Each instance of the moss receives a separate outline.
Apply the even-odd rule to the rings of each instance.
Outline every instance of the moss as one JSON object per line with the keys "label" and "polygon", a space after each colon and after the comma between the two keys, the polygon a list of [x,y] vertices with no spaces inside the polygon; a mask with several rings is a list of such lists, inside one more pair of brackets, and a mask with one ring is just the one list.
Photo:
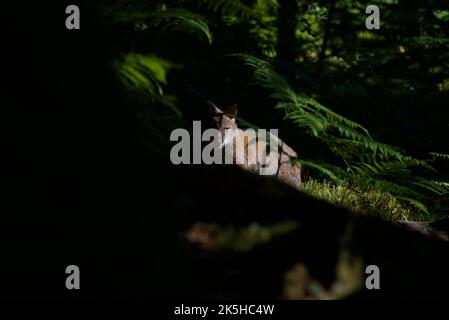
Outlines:
{"label": "moss", "polygon": [[366,189],[355,186],[343,185],[336,185],[330,182],[321,182],[314,180],[308,180],[303,185],[303,191],[317,198],[325,200],[335,205],[341,206],[362,214],[373,215],[378,216],[386,220],[395,221],[400,219],[415,220],[425,220],[430,217],[423,217],[422,213],[402,203],[392,195],[375,189]]}

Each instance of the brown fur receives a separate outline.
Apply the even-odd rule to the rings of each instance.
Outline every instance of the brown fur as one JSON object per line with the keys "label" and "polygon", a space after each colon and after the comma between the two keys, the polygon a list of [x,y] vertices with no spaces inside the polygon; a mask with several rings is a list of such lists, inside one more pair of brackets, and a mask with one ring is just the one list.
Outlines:
{"label": "brown fur", "polygon": [[[245,164],[236,164],[245,170],[258,173],[261,166],[256,155],[252,155],[256,158],[256,164],[249,164],[247,160],[252,150],[248,147],[252,142],[256,143],[256,153],[261,148],[267,148],[267,143],[256,140],[257,133],[248,133],[244,135],[244,131],[238,128],[235,119],[237,112],[237,106],[233,105],[229,107],[224,111],[219,108],[214,104],[208,100],[208,104],[211,112],[211,126],[219,130],[224,141],[225,135],[225,130],[230,129],[237,130],[233,140],[233,149],[234,147],[233,158],[235,164],[236,162],[236,149],[237,147],[236,140],[243,139],[244,153]],[[297,157],[296,152],[278,138],[279,152],[274,158],[271,152],[268,156],[270,161],[278,161],[276,177],[280,180],[298,189],[301,187],[301,165],[297,162],[294,163],[290,160]]]}

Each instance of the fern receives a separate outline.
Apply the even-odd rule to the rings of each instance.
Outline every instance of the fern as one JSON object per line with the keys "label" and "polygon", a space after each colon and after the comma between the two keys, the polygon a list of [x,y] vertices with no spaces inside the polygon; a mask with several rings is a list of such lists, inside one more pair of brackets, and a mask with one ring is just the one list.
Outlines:
{"label": "fern", "polygon": [[207,22],[202,16],[181,8],[169,8],[163,7],[163,9],[159,8],[150,7],[146,4],[135,5],[130,9],[124,9],[123,5],[110,6],[107,11],[108,16],[117,24],[133,23],[136,30],[144,31],[150,28],[160,28],[165,31],[172,31],[196,34],[200,40],[206,40],[210,45],[213,40],[213,36],[210,30]]}
{"label": "fern", "polygon": [[[133,24],[136,30],[141,31],[151,30],[155,28],[171,32],[176,31],[196,34],[201,40],[205,40],[211,45],[213,37],[210,31],[206,20],[201,16],[184,9],[174,8],[168,8],[165,2],[158,5],[144,1],[137,1],[131,5],[127,4],[123,1],[118,1],[113,5],[108,6],[107,14],[112,21],[116,24]],[[167,74],[170,70],[179,66],[169,61],[155,55],[130,52],[130,53],[123,54],[122,58],[113,62],[115,70],[123,84],[130,90],[144,96],[146,98],[150,98],[151,102],[164,106],[173,111],[178,118],[182,116],[180,111],[176,105],[176,97],[164,94],[163,87],[167,82]]]}
{"label": "fern", "polygon": [[254,19],[260,22],[267,18],[266,17],[267,10],[271,10],[275,11],[279,6],[278,0],[259,0],[255,1],[252,7],[238,0],[195,0],[194,2],[199,4],[214,12],[219,13],[224,17],[236,17],[242,19]]}
{"label": "fern", "polygon": [[163,94],[162,84],[166,84],[167,80],[166,77],[168,71],[176,66],[176,65],[171,62],[154,55],[145,55],[134,53],[128,53],[121,59],[114,62],[115,69],[123,83],[130,89],[140,90],[147,93],[151,97]]}
{"label": "fern", "polygon": [[147,25],[160,27],[164,30],[175,31],[182,31],[197,34],[200,39],[206,39],[210,45],[213,41],[213,37],[206,20],[201,16],[188,11],[183,9],[166,9],[153,13],[148,16]]}
{"label": "fern", "polygon": [[341,168],[329,165],[329,164],[316,161],[304,160],[300,160],[300,163],[303,169],[306,168],[314,170],[316,170],[322,174],[336,182],[341,183],[345,180],[342,177],[346,176],[345,172],[342,172]]}
{"label": "fern", "polygon": [[[304,167],[314,170],[338,183],[349,182],[367,188],[374,188],[393,195],[397,199],[428,215],[429,211],[425,203],[430,202],[431,196],[447,196],[449,192],[449,183],[436,181],[417,176],[413,172],[414,167],[420,167],[428,170],[435,171],[429,161],[417,159],[405,154],[403,150],[393,146],[379,142],[372,138],[365,127],[342,116],[329,109],[310,97],[296,92],[284,78],[275,71],[269,62],[247,55],[238,54],[234,56],[239,58],[254,71],[254,78],[256,83],[272,91],[270,97],[276,101],[276,108],[284,111],[286,119],[309,135],[325,144],[332,153],[339,157],[346,167],[340,167],[314,160],[300,161]],[[432,155],[435,157],[447,159],[447,155]]]}
{"label": "fern", "polygon": [[449,154],[444,154],[432,152],[428,154],[431,155],[433,159],[440,159],[449,160]]}
{"label": "fern", "polygon": [[247,18],[254,17],[255,11],[250,7],[240,1],[236,0],[198,0],[194,2],[196,2],[215,12],[219,12],[224,16],[237,16],[243,18]]}

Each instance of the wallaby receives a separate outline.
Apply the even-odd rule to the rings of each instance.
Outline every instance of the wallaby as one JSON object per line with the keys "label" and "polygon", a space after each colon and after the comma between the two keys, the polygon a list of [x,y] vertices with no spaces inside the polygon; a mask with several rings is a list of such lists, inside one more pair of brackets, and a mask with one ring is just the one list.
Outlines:
{"label": "wallaby", "polygon": [[[232,158],[232,162],[245,170],[261,174],[273,175],[282,181],[298,189],[301,189],[301,167],[297,159],[297,153],[284,143],[276,136],[270,133],[268,136],[269,143],[266,139],[259,139],[262,137],[254,130],[244,130],[239,129],[236,123],[237,105],[232,105],[228,107],[224,111],[210,101],[207,101],[211,115],[211,127],[219,130],[221,135],[221,143],[220,148],[225,150],[225,155],[231,150]],[[260,153],[266,155],[268,149],[270,149],[270,153],[266,156],[265,161],[261,161]],[[277,152],[271,149],[274,144],[277,148]]]}

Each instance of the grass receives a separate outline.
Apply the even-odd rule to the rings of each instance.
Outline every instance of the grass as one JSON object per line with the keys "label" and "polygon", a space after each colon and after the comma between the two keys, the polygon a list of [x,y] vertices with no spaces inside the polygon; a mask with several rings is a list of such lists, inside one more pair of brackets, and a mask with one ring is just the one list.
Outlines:
{"label": "grass", "polygon": [[[390,194],[373,189],[364,189],[347,185],[336,185],[329,181],[321,182],[312,179],[303,183],[303,191],[308,194],[320,199],[326,200],[332,204],[344,207],[359,213],[378,216],[386,220],[393,221],[402,219],[411,220],[424,220],[423,214],[414,209],[403,204]],[[427,219],[430,217],[424,217]]]}

